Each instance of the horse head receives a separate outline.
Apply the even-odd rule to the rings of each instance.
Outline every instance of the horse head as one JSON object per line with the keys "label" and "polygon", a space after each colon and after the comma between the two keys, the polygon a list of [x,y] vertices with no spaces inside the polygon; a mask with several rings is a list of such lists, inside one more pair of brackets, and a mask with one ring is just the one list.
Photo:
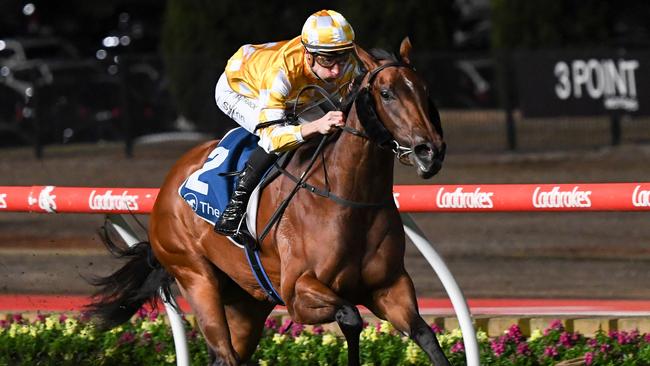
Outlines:
{"label": "horse head", "polygon": [[432,177],[441,169],[446,149],[439,114],[429,97],[425,82],[416,72],[411,63],[410,54],[412,47],[407,36],[402,42],[400,48],[400,59],[383,50],[374,50],[369,53],[357,46],[355,53],[368,71],[363,79],[355,104],[360,123],[368,136],[381,146],[390,147],[397,155],[400,162],[409,165],[415,165],[419,176],[426,179]]}

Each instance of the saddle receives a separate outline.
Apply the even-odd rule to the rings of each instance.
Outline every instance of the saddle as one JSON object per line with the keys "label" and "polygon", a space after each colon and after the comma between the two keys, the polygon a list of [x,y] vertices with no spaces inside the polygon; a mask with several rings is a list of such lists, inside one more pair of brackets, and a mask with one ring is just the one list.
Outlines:
{"label": "saddle", "polygon": [[[219,217],[227,205],[237,183],[237,173],[243,169],[251,154],[256,149],[259,138],[242,127],[238,127],[228,132],[208,156],[202,167],[190,175],[180,186],[178,190],[179,195],[187,202],[195,213],[203,220],[213,225],[218,221]],[[258,186],[251,195],[245,218],[247,229],[252,238],[256,238],[256,224],[259,195],[263,188],[275,179],[280,173],[276,166],[284,166],[292,154],[284,153],[275,165],[268,170]],[[231,239],[234,244],[242,248],[244,243]]]}
{"label": "saddle", "polygon": [[[243,169],[251,154],[256,148],[259,138],[240,126],[228,132],[209,155],[202,167],[190,175],[180,186],[178,190],[179,194],[199,217],[213,226],[227,205],[236,185],[237,173]],[[266,274],[259,258],[259,247],[257,241],[256,223],[260,192],[280,174],[280,170],[287,164],[293,154],[289,152],[283,154],[278,160],[266,173],[264,177],[252,193],[248,204],[245,219],[246,227],[241,229],[239,234],[227,238],[234,244],[245,251],[248,261],[253,273],[261,287],[265,290],[270,300],[278,304],[284,305],[283,301],[272,285]],[[273,225],[271,221],[267,226]]]}

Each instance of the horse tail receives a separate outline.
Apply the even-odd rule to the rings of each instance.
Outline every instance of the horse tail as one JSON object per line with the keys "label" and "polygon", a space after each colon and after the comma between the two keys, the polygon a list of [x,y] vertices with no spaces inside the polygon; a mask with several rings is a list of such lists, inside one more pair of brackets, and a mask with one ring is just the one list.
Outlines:
{"label": "horse tail", "polygon": [[166,298],[171,298],[171,291],[170,287],[174,278],[166,271],[155,257],[149,242],[140,242],[131,247],[121,248],[114,243],[105,228],[99,233],[105,245],[114,257],[128,260],[120,269],[105,277],[94,277],[88,281],[93,285],[101,288],[93,294],[93,302],[85,308],[91,317],[95,319],[100,330],[108,330],[128,321],[145,303],[149,302],[153,308],[157,308],[157,301],[160,297],[160,290]]}

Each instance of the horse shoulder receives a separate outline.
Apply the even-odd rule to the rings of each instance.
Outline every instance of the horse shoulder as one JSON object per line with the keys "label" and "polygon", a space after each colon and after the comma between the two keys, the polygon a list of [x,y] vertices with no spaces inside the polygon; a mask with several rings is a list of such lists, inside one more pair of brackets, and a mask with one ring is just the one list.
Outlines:
{"label": "horse shoulder", "polygon": [[373,227],[368,234],[368,247],[362,262],[361,277],[364,284],[370,288],[380,288],[391,283],[404,272],[405,234],[398,215],[389,213],[387,216],[380,216],[377,221],[378,225]]}

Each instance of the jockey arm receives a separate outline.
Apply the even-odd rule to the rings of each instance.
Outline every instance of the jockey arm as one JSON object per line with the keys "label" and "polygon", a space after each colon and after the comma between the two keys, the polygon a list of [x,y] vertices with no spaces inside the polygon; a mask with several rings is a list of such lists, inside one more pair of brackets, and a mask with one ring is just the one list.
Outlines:
{"label": "jockey arm", "polygon": [[[345,119],[344,113],[339,111],[330,111],[320,118],[297,126],[291,125],[274,125],[259,129],[255,132],[260,138],[259,145],[266,151],[270,153],[292,150],[306,140],[317,135],[322,135],[332,133],[339,127],[344,125]],[[287,99],[294,84],[283,69],[269,69],[263,79],[259,100],[262,106],[259,116],[259,123],[284,118]]]}
{"label": "jockey arm", "polygon": [[303,142],[317,135],[323,135],[332,133],[345,124],[345,116],[343,112],[339,111],[330,111],[324,116],[314,121],[305,123],[298,126],[289,125],[287,126],[280,125],[272,126],[260,129],[256,132],[260,138],[260,146],[270,153],[291,150]]}

